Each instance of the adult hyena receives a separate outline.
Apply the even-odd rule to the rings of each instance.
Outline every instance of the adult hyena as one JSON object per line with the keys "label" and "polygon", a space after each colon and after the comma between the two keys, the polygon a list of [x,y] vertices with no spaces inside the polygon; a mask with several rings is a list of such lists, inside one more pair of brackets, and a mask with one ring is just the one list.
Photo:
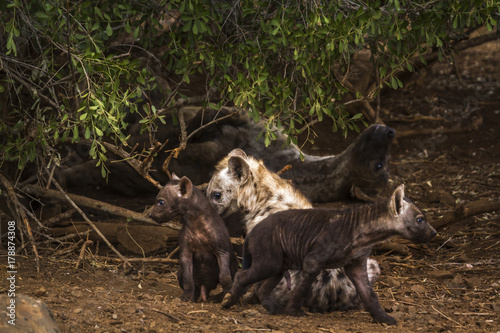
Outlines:
{"label": "adult hyena", "polygon": [[[216,170],[207,188],[207,194],[212,204],[221,216],[225,217],[239,211],[244,214],[243,220],[248,234],[257,224],[271,214],[281,211],[292,209],[310,209],[313,205],[288,181],[270,171],[264,166],[263,162],[245,154],[241,149],[235,149],[216,166]],[[347,277],[344,271],[341,267],[340,269],[322,270],[313,283],[311,291],[305,303],[311,312],[320,312],[354,309],[360,307],[360,301],[354,285]],[[283,279],[273,291],[273,298],[282,304],[287,304],[290,294],[286,279]],[[369,259],[367,263],[367,271],[372,285],[380,271],[376,261]],[[291,284],[296,285],[300,280],[299,271],[290,271]]]}

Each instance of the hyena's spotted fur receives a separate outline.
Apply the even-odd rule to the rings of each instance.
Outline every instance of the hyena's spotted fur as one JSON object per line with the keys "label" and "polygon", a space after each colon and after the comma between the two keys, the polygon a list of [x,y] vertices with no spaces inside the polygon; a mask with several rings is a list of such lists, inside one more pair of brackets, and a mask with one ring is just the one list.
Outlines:
{"label": "hyena's spotted fur", "polygon": [[[218,163],[207,188],[207,195],[212,204],[223,218],[239,211],[245,215],[243,219],[247,233],[263,219],[272,214],[282,210],[312,208],[311,203],[285,179],[267,169],[261,161],[246,155],[241,149],[236,149]],[[311,312],[325,312],[358,308],[361,304],[354,285],[346,276],[343,269],[329,269],[321,272],[312,285],[311,293],[305,303]],[[273,298],[281,304],[286,304],[291,294],[288,289],[287,280],[283,279],[273,291]],[[370,283],[373,284],[380,272],[377,262],[370,258],[367,263]],[[295,286],[300,276],[299,271],[290,271],[291,285]]]}

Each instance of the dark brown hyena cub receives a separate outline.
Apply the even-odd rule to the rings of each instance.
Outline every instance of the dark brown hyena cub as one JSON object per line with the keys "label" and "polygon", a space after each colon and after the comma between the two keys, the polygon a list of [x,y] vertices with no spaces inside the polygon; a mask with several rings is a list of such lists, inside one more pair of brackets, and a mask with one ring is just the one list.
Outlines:
{"label": "dark brown hyena cub", "polygon": [[[235,303],[249,284],[265,280],[257,291],[261,303],[273,314],[303,315],[302,307],[304,298],[310,293],[312,283],[321,270],[344,267],[346,274],[354,284],[362,303],[376,321],[389,324],[396,324],[396,320],[390,316],[381,308],[378,299],[369,282],[367,272],[367,260],[373,245],[395,236],[400,236],[417,243],[429,242],[437,233],[427,222],[421,210],[404,196],[404,188],[402,184],[396,190],[389,201],[361,205],[353,209],[338,210],[332,209],[307,209],[282,211],[269,216],[253,228],[246,238],[244,244],[243,270],[236,274],[232,289],[224,298],[222,305],[227,308]],[[291,298],[285,306],[281,306],[271,297],[271,293],[282,278],[285,271],[291,269],[300,270],[301,279],[293,289]]]}
{"label": "dark brown hyena cub", "polygon": [[172,180],[161,189],[156,199],[156,203],[149,215],[157,222],[165,222],[177,216],[181,215],[182,228],[179,235],[180,253],[180,267],[177,274],[180,287],[184,290],[181,300],[195,302],[202,294],[202,299],[206,302],[211,290],[215,289],[220,281],[225,293],[231,288],[232,280],[238,268],[237,260],[232,248],[228,231],[223,221],[210,204],[208,200],[200,190],[194,186],[187,177],[179,178],[174,174]]}

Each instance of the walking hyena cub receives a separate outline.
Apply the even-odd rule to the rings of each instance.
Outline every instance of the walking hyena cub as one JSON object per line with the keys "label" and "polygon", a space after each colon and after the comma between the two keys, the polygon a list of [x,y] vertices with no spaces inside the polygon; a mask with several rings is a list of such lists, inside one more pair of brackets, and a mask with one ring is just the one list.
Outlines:
{"label": "walking hyena cub", "polygon": [[[235,149],[217,165],[216,170],[207,188],[207,194],[212,204],[223,218],[240,210],[244,215],[243,221],[248,233],[265,218],[274,213],[285,210],[294,209],[312,209],[311,203],[287,181],[267,169],[262,162],[246,155],[241,149]],[[305,305],[313,312],[325,312],[358,308],[360,304],[360,300],[356,292],[356,288],[346,275],[343,268],[322,270],[312,285],[312,290],[306,301]],[[289,287],[297,284],[300,279],[297,269],[290,272],[291,284],[283,279],[273,292],[273,297],[281,304],[286,304],[290,296]],[[368,259],[367,268],[370,283],[373,284],[380,272],[376,260]]]}
{"label": "walking hyena cub", "polygon": [[187,177],[178,178],[174,173],[172,180],[161,189],[156,199],[156,204],[149,214],[156,222],[164,222],[180,215],[183,226],[179,234],[180,254],[180,267],[177,274],[179,285],[183,289],[182,300],[195,302],[201,294],[203,301],[207,300],[211,290],[215,289],[220,281],[225,293],[231,287],[232,279],[238,268],[237,260],[231,245],[228,231],[223,221],[200,190],[193,185]]}
{"label": "walking hyena cub", "polygon": [[[416,243],[428,242],[436,235],[436,231],[426,222],[424,214],[418,207],[404,197],[404,186],[400,185],[396,190],[389,201],[367,204],[351,209],[338,210],[332,209],[308,209],[283,211],[269,216],[260,223],[247,235],[244,245],[243,270],[237,273],[231,290],[224,298],[222,305],[228,307],[234,305],[248,285],[264,280],[257,292],[262,303],[273,314],[303,315],[302,307],[303,299],[310,293],[311,285],[322,269],[328,269],[344,267],[346,274],[353,282],[365,308],[377,322],[392,324],[396,324],[396,320],[390,316],[381,308],[378,299],[369,282],[367,272],[367,260],[373,245],[395,236],[400,236]],[[271,295],[272,291],[282,278],[284,271],[290,269],[300,269],[302,278],[292,291],[292,296],[285,306],[275,303]]]}

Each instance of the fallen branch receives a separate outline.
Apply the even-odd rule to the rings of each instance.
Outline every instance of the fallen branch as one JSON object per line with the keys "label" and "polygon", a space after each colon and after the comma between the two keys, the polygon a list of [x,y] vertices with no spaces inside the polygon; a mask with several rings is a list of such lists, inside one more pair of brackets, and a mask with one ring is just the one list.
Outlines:
{"label": "fallen branch", "polygon": [[430,136],[442,134],[462,133],[475,131],[483,124],[483,119],[481,115],[471,120],[467,125],[462,127],[458,126],[447,128],[443,127],[435,128],[423,128],[417,129],[405,130],[397,129],[397,139],[410,136],[421,135],[430,135]]}
{"label": "fallen branch", "polygon": [[[125,259],[129,262],[142,263],[162,263],[173,264],[177,264],[179,263],[178,259],[157,258],[127,258]],[[106,260],[115,261],[123,261],[123,259],[122,258],[118,258],[102,256],[94,255],[94,258],[106,261]]]}
{"label": "fallen branch", "polygon": [[[67,200],[66,196],[77,205],[86,207],[106,212],[111,214],[120,216],[137,221],[158,226],[158,224],[148,217],[140,213],[129,210],[128,209],[116,206],[100,201],[79,195],[62,193],[58,191],[47,189],[33,185],[26,185],[21,189],[25,192],[32,195],[44,197],[62,201]],[[161,225],[177,230],[180,230],[180,226],[171,222],[168,222]]]}
{"label": "fallen branch", "polygon": [[438,219],[430,222],[433,227],[438,230],[450,225],[458,222],[466,218],[479,214],[500,210],[500,199],[497,198],[496,201],[490,201],[486,199],[474,201],[460,206],[454,211],[445,215]]}

